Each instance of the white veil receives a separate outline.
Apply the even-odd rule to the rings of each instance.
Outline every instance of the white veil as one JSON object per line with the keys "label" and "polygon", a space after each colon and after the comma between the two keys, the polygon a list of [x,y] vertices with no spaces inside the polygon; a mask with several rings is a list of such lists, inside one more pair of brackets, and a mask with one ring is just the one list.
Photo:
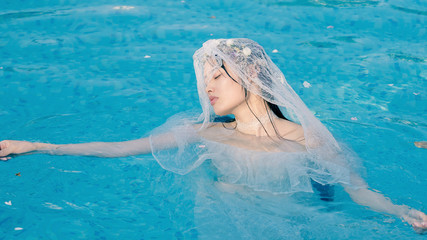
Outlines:
{"label": "white veil", "polygon": [[[249,39],[241,38],[237,39],[220,39],[210,40],[204,43],[202,48],[198,49],[193,56],[199,96],[200,101],[203,111],[197,118],[197,114],[185,113],[174,116],[163,125],[153,131],[150,138],[153,155],[163,168],[181,174],[185,174],[197,167],[207,159],[212,159],[216,167],[234,183],[240,183],[264,190],[272,190],[271,183],[275,181],[271,170],[265,169],[265,165],[271,165],[271,162],[282,162],[277,164],[272,164],[273,169],[286,168],[289,184],[280,184],[284,189],[272,191],[278,192],[311,191],[310,184],[304,178],[308,177],[321,184],[328,184],[341,183],[355,187],[365,185],[360,181],[353,181],[354,172],[359,172],[359,167],[354,154],[340,146],[330,132],[311,112],[287,82],[282,72],[271,60],[262,47],[257,43]],[[251,151],[229,146],[205,138],[201,133],[213,125],[216,117],[205,89],[206,79],[211,79],[212,75],[222,66],[225,61],[228,67],[238,78],[240,84],[250,92],[259,95],[267,101],[278,106],[283,114],[291,121],[299,124],[303,127],[305,139],[305,151],[285,151],[273,154],[268,152],[264,153],[263,162],[251,163],[252,168],[263,169],[265,177],[258,173],[257,180],[249,179],[254,173],[255,169],[249,169],[248,164],[243,158],[253,157],[244,154]],[[232,135],[235,130],[225,129],[219,129],[214,132],[224,137]],[[205,68],[207,60],[212,68],[208,73]],[[245,175],[246,181],[240,180]],[[246,165],[242,167],[242,159]],[[223,160],[215,162],[216,158]],[[284,178],[279,176],[275,180]]]}

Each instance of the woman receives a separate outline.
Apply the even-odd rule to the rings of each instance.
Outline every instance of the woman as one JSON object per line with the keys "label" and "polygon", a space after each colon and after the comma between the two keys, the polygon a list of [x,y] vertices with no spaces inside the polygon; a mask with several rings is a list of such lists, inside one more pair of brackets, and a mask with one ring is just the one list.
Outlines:
{"label": "woman", "polygon": [[[286,81],[282,73],[266,54],[260,45],[249,39],[208,40],[193,56],[200,100],[204,112],[197,118],[185,113],[174,116],[163,125],[153,131],[149,138],[144,138],[122,142],[98,142],[79,144],[52,144],[5,140],[0,142],[0,160],[7,160],[16,155],[28,153],[46,153],[54,155],[77,155],[107,157],[117,157],[144,154],[151,152],[162,167],[179,174],[186,174],[196,168],[206,160],[211,160],[217,175],[217,187],[227,192],[253,191],[276,195],[285,195],[300,192],[312,192],[323,187],[341,184],[355,202],[377,211],[392,214],[411,224],[418,233],[427,231],[427,216],[423,213],[403,205],[395,205],[382,195],[369,189],[365,182],[359,176],[360,169],[355,155],[338,143],[326,128],[312,114]],[[323,200],[331,200],[330,196],[323,196]],[[205,207],[198,211],[208,211],[210,207]],[[227,117],[232,114],[235,118]]]}

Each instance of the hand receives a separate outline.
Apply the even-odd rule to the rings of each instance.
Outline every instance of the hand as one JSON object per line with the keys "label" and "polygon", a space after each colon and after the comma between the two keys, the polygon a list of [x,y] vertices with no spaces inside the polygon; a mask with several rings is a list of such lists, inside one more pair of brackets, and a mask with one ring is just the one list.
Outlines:
{"label": "hand", "polygon": [[408,213],[403,216],[403,220],[404,220],[410,224],[411,224],[415,231],[420,234],[427,232],[427,215],[420,211],[411,209]]}
{"label": "hand", "polygon": [[12,153],[13,154],[19,154],[29,152],[36,150],[36,148],[34,144],[30,142],[24,141],[4,140],[5,141],[0,141],[0,160],[6,161],[11,158]]}

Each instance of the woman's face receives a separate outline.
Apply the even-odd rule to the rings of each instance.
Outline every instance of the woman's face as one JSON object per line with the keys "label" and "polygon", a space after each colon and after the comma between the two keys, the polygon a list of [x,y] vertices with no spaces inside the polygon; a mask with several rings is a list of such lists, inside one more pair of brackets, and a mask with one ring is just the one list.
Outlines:
{"label": "woman's face", "polygon": [[[224,61],[223,66],[225,67],[219,69],[211,73],[213,67],[207,62],[204,69],[206,87],[205,90],[210,100],[211,105],[212,105],[216,115],[222,116],[226,115],[231,114],[245,102],[245,93],[243,87],[238,83],[239,79],[236,74],[234,74]],[[210,79],[206,79],[208,77],[211,75]],[[237,82],[233,81],[234,78]],[[230,76],[233,78],[231,80]]]}

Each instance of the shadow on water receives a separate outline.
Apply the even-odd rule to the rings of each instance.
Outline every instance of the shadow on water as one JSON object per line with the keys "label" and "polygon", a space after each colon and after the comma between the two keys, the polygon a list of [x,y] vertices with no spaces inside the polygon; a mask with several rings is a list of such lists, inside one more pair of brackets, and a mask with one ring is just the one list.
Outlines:
{"label": "shadow on water", "polygon": [[427,11],[425,11],[413,9],[406,8],[398,6],[392,5],[391,4],[391,8],[407,13],[410,13],[414,14],[427,16]]}
{"label": "shadow on water", "polygon": [[0,14],[0,23],[8,22],[8,21],[16,19],[34,17],[39,16],[53,14],[57,12],[55,11],[29,11],[25,12],[15,12]]}
{"label": "shadow on water", "polygon": [[427,63],[427,58],[425,57],[416,56],[405,53],[399,52],[395,52],[397,53],[390,53],[389,56],[394,59],[397,60],[405,60],[410,62],[423,63]]}

